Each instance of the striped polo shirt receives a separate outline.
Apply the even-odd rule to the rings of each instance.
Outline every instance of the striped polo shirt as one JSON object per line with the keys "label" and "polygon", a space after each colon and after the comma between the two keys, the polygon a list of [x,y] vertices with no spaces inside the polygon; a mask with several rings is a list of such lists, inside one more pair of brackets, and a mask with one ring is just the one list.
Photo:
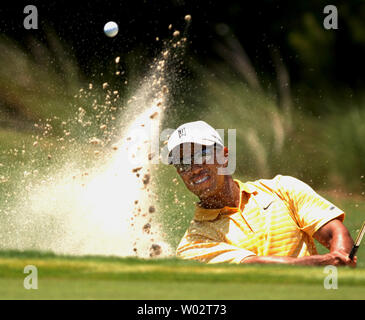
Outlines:
{"label": "striped polo shirt", "polygon": [[317,254],[313,238],[313,234],[326,223],[333,219],[338,218],[344,221],[345,213],[330,202],[318,194],[308,185],[294,177],[278,175],[272,179],[261,179],[256,181],[243,183],[238,180],[233,180],[240,186],[240,202],[238,207],[226,207],[219,209],[205,209],[196,204],[195,214],[188,229],[182,239],[176,251],[177,256],[186,259],[197,260],[208,263],[242,263],[247,256],[283,256],[300,257]]}

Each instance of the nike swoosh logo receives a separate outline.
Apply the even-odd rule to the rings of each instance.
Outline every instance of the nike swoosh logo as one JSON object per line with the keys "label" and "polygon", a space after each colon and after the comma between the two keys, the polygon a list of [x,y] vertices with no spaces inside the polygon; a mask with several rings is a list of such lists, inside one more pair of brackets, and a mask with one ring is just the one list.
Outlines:
{"label": "nike swoosh logo", "polygon": [[274,201],[270,202],[266,207],[263,207],[264,210],[268,209],[269,207],[273,202]]}

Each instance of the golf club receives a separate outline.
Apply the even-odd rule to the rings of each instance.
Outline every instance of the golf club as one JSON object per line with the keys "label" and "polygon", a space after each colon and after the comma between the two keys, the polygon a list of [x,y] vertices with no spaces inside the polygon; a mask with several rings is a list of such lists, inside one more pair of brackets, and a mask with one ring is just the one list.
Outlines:
{"label": "golf club", "polygon": [[350,253],[349,256],[349,257],[352,261],[354,257],[355,256],[365,232],[365,221],[362,225],[362,226],[354,244]]}

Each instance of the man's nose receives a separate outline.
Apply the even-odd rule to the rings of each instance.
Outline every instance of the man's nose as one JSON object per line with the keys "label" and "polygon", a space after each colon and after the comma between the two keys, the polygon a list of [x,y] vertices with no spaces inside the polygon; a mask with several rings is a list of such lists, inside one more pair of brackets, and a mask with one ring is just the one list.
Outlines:
{"label": "man's nose", "polygon": [[195,164],[195,163],[190,166],[192,166],[191,169],[191,174],[196,175],[194,174],[199,174],[203,169],[202,164]]}

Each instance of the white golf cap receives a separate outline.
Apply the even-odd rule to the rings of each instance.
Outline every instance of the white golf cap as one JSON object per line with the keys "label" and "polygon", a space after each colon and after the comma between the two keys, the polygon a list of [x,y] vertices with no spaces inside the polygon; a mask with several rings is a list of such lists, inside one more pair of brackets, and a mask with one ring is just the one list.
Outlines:
{"label": "white golf cap", "polygon": [[224,147],[223,141],[218,132],[212,127],[204,121],[196,121],[192,122],[186,123],[180,126],[173,132],[168,141],[168,149],[169,153],[176,147],[184,143],[194,143],[209,146],[216,144],[222,147]]}

